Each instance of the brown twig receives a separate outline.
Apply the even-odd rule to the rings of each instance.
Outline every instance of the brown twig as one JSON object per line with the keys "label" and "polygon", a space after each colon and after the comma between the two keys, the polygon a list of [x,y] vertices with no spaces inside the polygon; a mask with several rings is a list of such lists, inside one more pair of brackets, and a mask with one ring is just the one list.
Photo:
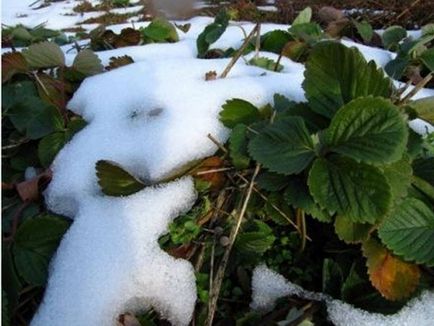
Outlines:
{"label": "brown twig", "polygon": [[213,282],[213,286],[210,290],[210,294],[208,315],[206,321],[204,325],[211,326],[212,324],[217,306],[217,302],[219,295],[222,283],[233,245],[240,229],[240,227],[247,209],[248,204],[250,200],[253,190],[255,180],[260,170],[260,166],[261,165],[257,164],[254,172],[250,181],[250,184],[245,197],[237,222],[232,229],[229,239],[229,243],[227,246]]}
{"label": "brown twig", "polygon": [[399,104],[403,104],[410,100],[413,97],[429,82],[430,82],[433,77],[433,73],[430,73],[422,79],[406,96],[399,101]]}
{"label": "brown twig", "polygon": [[259,23],[255,25],[255,26],[248,36],[245,40],[241,47],[233,57],[220,76],[220,78],[226,78],[228,74],[239,58],[240,58],[244,51],[247,47],[250,41],[258,30],[259,26]]}

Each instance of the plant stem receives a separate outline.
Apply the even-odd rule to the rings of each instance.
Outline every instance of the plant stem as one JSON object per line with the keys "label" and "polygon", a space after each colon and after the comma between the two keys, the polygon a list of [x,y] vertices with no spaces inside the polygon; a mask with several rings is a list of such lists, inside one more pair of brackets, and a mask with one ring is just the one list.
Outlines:
{"label": "plant stem", "polygon": [[253,190],[255,180],[260,170],[260,166],[261,165],[257,164],[249,185],[236,225],[232,228],[231,233],[229,239],[229,243],[225,251],[214,280],[213,286],[210,290],[209,308],[208,313],[207,319],[205,323],[206,326],[211,326],[212,324],[217,306],[217,302],[219,295],[226,268],[228,263],[231,251],[238,233],[249,203]]}
{"label": "plant stem", "polygon": [[220,78],[226,78],[226,77],[239,58],[240,58],[242,54],[247,47],[250,41],[258,30],[259,26],[258,22],[253,29],[247,37],[241,47],[237,52],[232,58],[231,60],[220,76]]}

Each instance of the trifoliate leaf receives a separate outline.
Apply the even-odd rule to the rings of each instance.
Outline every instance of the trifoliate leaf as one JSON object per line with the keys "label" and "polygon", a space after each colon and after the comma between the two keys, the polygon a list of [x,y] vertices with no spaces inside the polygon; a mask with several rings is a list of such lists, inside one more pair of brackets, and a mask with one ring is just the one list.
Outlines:
{"label": "trifoliate leaf", "polygon": [[36,69],[45,68],[50,68],[65,65],[65,57],[63,52],[59,46],[55,43],[51,42],[43,42],[31,45],[30,45],[28,49],[22,51],[22,53],[28,63],[31,67]]}
{"label": "trifoliate leaf", "polygon": [[312,14],[312,10],[310,7],[306,7],[306,8],[299,12],[299,13],[292,23],[292,26],[305,23],[309,23],[311,20]]}
{"label": "trifoliate leaf", "polygon": [[336,42],[327,41],[318,43],[313,49],[306,63],[305,78],[303,85],[309,104],[314,111],[328,118],[332,118],[335,112],[345,104],[358,97],[371,95],[373,96],[390,97],[392,89],[391,80],[385,77],[383,71],[377,68],[375,62],[371,61],[367,63],[362,54],[356,48],[348,48],[341,44]]}
{"label": "trifoliate leaf", "polygon": [[227,101],[222,107],[223,109],[220,113],[220,120],[226,127],[230,128],[234,128],[236,125],[241,123],[247,125],[260,120],[260,114],[258,109],[252,104],[244,100],[240,99],[233,99]]}
{"label": "trifoliate leaf", "polygon": [[390,50],[395,50],[398,48],[399,42],[407,36],[407,30],[400,26],[395,25],[387,28],[382,35],[382,39],[384,48]]}
{"label": "trifoliate leaf", "polygon": [[350,102],[338,110],[325,134],[324,141],[326,146],[330,147],[330,150],[344,155],[358,161],[373,164],[382,164],[394,162],[401,158],[406,148],[408,133],[406,122],[399,112],[398,108],[385,99],[379,98],[366,97],[357,99]]}
{"label": "trifoliate leaf", "polygon": [[233,164],[235,168],[240,169],[244,169],[248,167],[250,163],[250,158],[247,151],[248,140],[246,135],[247,131],[247,127],[243,124],[238,124],[233,129],[229,139],[229,154],[231,158]]}
{"label": "trifoliate leaf", "polygon": [[262,254],[267,251],[271,247],[275,240],[272,230],[267,224],[263,222],[258,220],[254,220],[254,230],[252,231],[248,230],[239,234],[235,243],[235,247],[240,251],[248,253]]}
{"label": "trifoliate leaf", "polygon": [[414,291],[419,283],[420,273],[418,266],[413,264],[407,263],[392,255],[390,252],[374,239],[371,239],[363,243],[362,248],[363,254],[367,259],[367,264],[370,281],[375,288],[380,292],[382,296],[389,300],[395,301],[409,297]]}
{"label": "trifoliate leaf", "polygon": [[335,231],[338,237],[343,241],[347,243],[359,243],[364,241],[368,239],[370,231],[375,227],[371,224],[354,223],[347,219],[341,216],[337,216],[335,222],[334,227],[335,225]]}
{"label": "trifoliate leaf", "polygon": [[249,142],[249,151],[252,157],[259,163],[273,172],[288,175],[293,174],[297,174],[304,170],[315,157],[314,146],[312,139],[307,130],[303,120],[299,117],[288,117],[290,118],[281,119],[266,127],[256,136]]}
{"label": "trifoliate leaf", "polygon": [[98,56],[92,51],[88,49],[86,49],[79,52],[76,56],[73,63],[73,68],[86,76],[89,76],[97,74],[103,71],[103,66]]}
{"label": "trifoliate leaf", "polygon": [[65,219],[46,215],[27,220],[19,227],[14,239],[13,253],[16,266],[18,272],[23,279],[30,284],[40,286],[44,285],[46,281],[49,260],[56,249],[61,238],[68,228],[70,223]]}
{"label": "trifoliate leaf", "polygon": [[414,261],[420,264],[425,264],[429,266],[434,266],[434,230],[434,211],[420,200],[412,198],[407,198],[390,214],[380,226],[378,231],[381,239],[386,246],[396,254],[409,261]]}
{"label": "trifoliate leaf", "polygon": [[146,184],[136,178],[117,164],[113,162],[105,160],[101,160],[96,163],[96,174],[98,178],[98,183],[100,186],[103,193],[110,196],[127,196],[137,192],[145,188]]}
{"label": "trifoliate leaf", "polygon": [[338,156],[331,156],[326,159],[322,158],[315,161],[309,174],[308,181],[309,189],[315,200],[322,208],[328,211],[333,212],[356,223],[369,223],[373,224],[388,213],[391,202],[391,190],[386,178],[378,168],[371,166]]}

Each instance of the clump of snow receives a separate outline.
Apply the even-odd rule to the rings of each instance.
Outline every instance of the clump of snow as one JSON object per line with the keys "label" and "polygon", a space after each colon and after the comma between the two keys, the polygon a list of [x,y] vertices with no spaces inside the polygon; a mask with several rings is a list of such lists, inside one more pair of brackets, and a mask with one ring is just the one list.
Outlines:
{"label": "clump of snow", "polygon": [[412,300],[403,308],[397,313],[393,315],[387,316],[376,313],[369,313],[338,300],[334,300],[327,303],[327,309],[330,320],[337,326],[357,325],[364,326],[416,326],[429,326],[433,325],[434,307],[434,292],[424,291],[419,297]]}
{"label": "clump of snow", "polygon": [[351,325],[366,326],[428,326],[433,325],[434,307],[434,292],[425,291],[419,297],[409,301],[405,307],[395,314],[386,316],[378,313],[371,313],[357,308],[340,300],[333,299],[327,295],[307,291],[285,279],[284,277],[268,268],[264,265],[260,265],[254,269],[252,277],[252,300],[251,307],[255,310],[270,311],[274,306],[277,299],[291,295],[306,299],[318,301],[325,301],[327,306],[328,317],[333,324],[337,326],[347,326]]}
{"label": "clump of snow", "polygon": [[90,196],[81,199],[79,211],[72,226],[63,239],[51,266],[50,278],[43,302],[32,322],[34,326],[66,325],[70,326],[97,325],[114,325],[118,315],[127,311],[136,312],[153,306],[175,325],[187,325],[192,315],[196,299],[196,287],[193,267],[185,260],[173,258],[159,248],[158,239],[166,230],[170,221],[190,208],[195,199],[194,185],[190,178],[185,178],[161,187],[147,188],[133,195],[121,198],[98,196]]}
{"label": "clump of snow", "polygon": [[[65,146],[53,163],[54,175],[47,192],[46,201],[51,209],[61,214],[74,216],[81,200],[99,193],[95,171],[95,163],[102,159],[112,160],[144,179],[158,180],[191,161],[212,155],[217,149],[216,145],[210,141],[207,135],[211,134],[224,144],[228,136],[228,132],[218,120],[218,114],[225,101],[235,97],[242,98],[260,106],[272,102],[273,93],[280,93],[298,101],[303,100],[304,96],[301,87],[303,76],[302,66],[283,60],[287,64],[285,73],[266,72],[262,69],[244,64],[235,65],[228,78],[205,82],[205,73],[211,70],[222,71],[230,60],[168,59],[160,61],[155,59],[147,60],[86,79],[69,104],[69,108],[83,117],[90,124],[74,137],[73,141]],[[154,109],[161,109],[157,116],[149,115]]]}

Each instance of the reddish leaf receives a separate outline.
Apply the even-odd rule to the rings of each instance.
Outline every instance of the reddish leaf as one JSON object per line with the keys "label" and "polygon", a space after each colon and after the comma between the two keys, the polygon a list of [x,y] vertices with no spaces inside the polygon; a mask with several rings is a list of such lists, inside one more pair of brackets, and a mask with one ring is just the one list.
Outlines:
{"label": "reddish leaf", "polygon": [[2,55],[2,84],[10,79],[16,74],[23,73],[27,73],[29,69],[27,62],[22,54],[18,52],[10,52]]}
{"label": "reddish leaf", "polygon": [[123,56],[113,57],[110,58],[109,65],[104,68],[109,71],[115,69],[129,64],[134,63],[134,61],[130,56],[126,55]]}
{"label": "reddish leaf", "polygon": [[224,173],[222,172],[214,171],[223,168],[224,162],[220,157],[214,156],[206,159],[200,164],[198,168],[193,171],[193,175],[197,178],[204,181],[209,182],[212,190],[218,190],[223,187],[226,180]]}
{"label": "reddish leaf", "polygon": [[363,254],[367,259],[367,264],[370,280],[372,284],[386,299],[394,301],[409,297],[414,291],[419,283],[420,273],[419,267],[414,264],[408,263],[394,256],[376,240],[371,239],[364,242],[362,248]]}
{"label": "reddish leaf", "polygon": [[52,177],[52,171],[48,169],[44,171],[44,172],[33,178],[16,184],[16,189],[20,197],[24,202],[37,201],[40,196],[40,190],[50,182]]}

